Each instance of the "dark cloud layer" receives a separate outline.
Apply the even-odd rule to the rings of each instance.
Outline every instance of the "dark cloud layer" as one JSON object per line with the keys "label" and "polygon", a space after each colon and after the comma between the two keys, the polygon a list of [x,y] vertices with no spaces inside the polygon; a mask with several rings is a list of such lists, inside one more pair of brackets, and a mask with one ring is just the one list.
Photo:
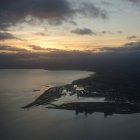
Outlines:
{"label": "dark cloud layer", "polygon": [[5,53],[0,54],[0,68],[36,68],[36,69],[40,68],[44,69],[63,70],[87,70],[101,72],[99,71],[107,72],[112,71],[116,68],[116,74],[122,73],[123,71],[126,72],[133,68],[134,69],[140,68],[139,62],[140,60],[140,53],[133,52],[129,53],[102,53],[97,54],[95,53],[86,52],[74,51],[76,52],[70,51],[67,51],[57,54],[57,52],[52,52],[47,54],[45,53],[22,53],[14,54],[8,53],[10,54],[3,54]]}
{"label": "dark cloud layer", "polygon": [[106,18],[107,17],[107,13],[101,9],[97,7],[93,4],[83,3],[78,5],[82,5],[78,8],[76,8],[74,9],[71,3],[66,0],[1,0],[0,3],[0,29],[3,30],[10,26],[17,24],[15,23],[24,22],[31,22],[33,19],[34,18],[41,20],[47,19],[51,24],[60,24],[64,21],[71,21],[72,18],[78,14],[80,14],[88,16],[95,18],[96,17],[102,18]]}
{"label": "dark cloud layer", "polygon": [[96,33],[95,33],[90,29],[86,28],[80,29],[81,28],[76,28],[76,29],[71,31],[71,33],[73,33],[79,35],[96,35]]}
{"label": "dark cloud layer", "polygon": [[12,46],[4,45],[0,45],[0,51],[8,51],[21,52],[27,52],[27,50],[25,49],[20,48]]}
{"label": "dark cloud layer", "polygon": [[113,47],[106,47],[101,49],[101,51],[111,52],[120,53],[126,53],[139,52],[140,54],[140,42],[131,42],[129,43],[128,43],[121,47],[115,47],[117,48]]}
{"label": "dark cloud layer", "polygon": [[[30,52],[24,52],[24,50],[19,49],[15,47],[7,46],[0,46],[0,50],[5,50],[18,51],[18,53],[0,53],[0,68],[34,68],[55,69],[73,69],[103,71],[110,71],[113,69],[117,69],[117,71],[121,71],[124,69],[128,71],[129,68],[137,68],[138,64],[140,68],[139,60],[140,62],[140,42],[134,42],[126,44],[125,45],[119,48],[106,48],[102,49],[103,53],[99,53],[88,51],[67,51],[63,50],[51,49],[47,52],[38,52],[34,53]],[[34,48],[35,50],[35,45]]]}
{"label": "dark cloud layer", "polygon": [[0,22],[0,26],[1,28],[5,28],[6,27],[18,23],[16,22],[20,22],[24,21],[27,16],[32,16],[39,19],[44,19],[59,20],[64,20],[68,17],[66,16],[71,16],[72,12],[72,10],[69,3],[65,0],[1,0],[0,3],[0,17],[1,21]]}
{"label": "dark cloud layer", "polygon": [[18,39],[13,35],[12,34],[5,32],[0,32],[0,41],[2,41],[10,39]]}

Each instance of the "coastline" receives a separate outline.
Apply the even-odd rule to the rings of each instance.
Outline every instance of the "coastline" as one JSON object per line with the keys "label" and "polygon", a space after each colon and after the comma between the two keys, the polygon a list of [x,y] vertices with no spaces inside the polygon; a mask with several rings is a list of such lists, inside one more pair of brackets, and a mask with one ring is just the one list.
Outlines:
{"label": "coastline", "polygon": [[49,104],[54,101],[54,100],[59,98],[63,96],[63,94],[61,94],[64,89],[71,90],[73,90],[74,85],[74,81],[75,82],[79,80],[83,80],[88,78],[94,75],[94,72],[93,74],[89,74],[89,76],[87,77],[78,79],[71,82],[71,84],[68,84],[60,86],[52,87],[44,91],[45,92],[34,101],[33,102],[26,105],[20,108],[25,109],[35,106],[44,105],[45,105]]}
{"label": "coastline", "polygon": [[[140,111],[140,105],[139,98],[136,98],[134,95],[130,96],[129,92],[129,87],[125,86],[128,87],[124,89],[123,90],[121,85],[119,86],[118,84],[110,83],[112,79],[106,79],[105,77],[109,75],[102,75],[96,74],[94,73],[88,77],[79,79],[74,81],[70,84],[65,85],[61,86],[55,87],[50,88],[47,90],[33,102],[21,108],[26,109],[42,105],[50,109],[57,109],[74,110],[77,112],[88,114],[88,113],[92,114],[94,112],[104,112],[104,114],[111,115],[115,113],[120,114],[124,114],[139,113]],[[103,97],[105,98],[105,102],[74,102],[62,103],[58,105],[54,103],[56,102],[54,101],[59,101],[60,98],[67,96],[68,94],[69,98],[71,96],[77,96],[77,99],[82,98],[90,98],[94,99]]]}

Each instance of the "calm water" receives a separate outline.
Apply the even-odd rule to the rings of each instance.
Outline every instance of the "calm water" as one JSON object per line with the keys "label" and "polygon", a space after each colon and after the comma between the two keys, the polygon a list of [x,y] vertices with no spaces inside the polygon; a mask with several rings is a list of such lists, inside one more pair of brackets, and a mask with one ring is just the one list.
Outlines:
{"label": "calm water", "polygon": [[86,117],[82,114],[76,115],[74,111],[52,110],[47,109],[42,106],[34,108],[28,110],[24,110],[20,108],[35,99],[50,87],[67,84],[72,82],[74,80],[85,77],[92,73],[81,71],[56,71],[34,70],[0,70],[0,140],[126,140],[140,140],[140,114],[122,115],[117,115],[109,116],[105,118],[103,113],[95,113]]}

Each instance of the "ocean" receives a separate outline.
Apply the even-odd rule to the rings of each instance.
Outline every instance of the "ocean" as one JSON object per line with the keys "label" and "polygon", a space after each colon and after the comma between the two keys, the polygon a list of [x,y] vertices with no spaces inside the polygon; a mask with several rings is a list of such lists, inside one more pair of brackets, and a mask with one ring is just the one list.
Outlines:
{"label": "ocean", "polygon": [[94,113],[87,116],[83,114],[78,114],[74,111],[62,110],[48,109],[43,106],[35,107],[28,109],[22,109],[23,106],[33,101],[43,93],[43,92],[51,87],[59,86],[69,84],[73,81],[82,78],[88,77],[93,72],[81,71],[50,71],[37,69],[35,70],[16,70],[14,69],[8,70],[0,70],[0,140],[125,140],[139,140],[140,134],[140,113],[134,114],[115,114],[105,117],[103,113]]}

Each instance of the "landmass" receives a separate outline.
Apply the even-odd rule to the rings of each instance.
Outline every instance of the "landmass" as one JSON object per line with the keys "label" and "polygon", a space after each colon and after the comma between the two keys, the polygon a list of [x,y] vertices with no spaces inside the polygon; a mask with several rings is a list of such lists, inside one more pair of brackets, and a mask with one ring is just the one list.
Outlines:
{"label": "landmass", "polygon": [[[116,75],[113,73],[101,72],[103,73],[96,73],[92,75],[89,77],[81,79],[74,81],[70,84],[62,86],[49,88],[48,90],[47,90],[39,97],[33,102],[21,108],[25,109],[42,105],[50,109],[75,110],[76,114],[81,113],[85,113],[85,115],[94,113],[95,112],[103,112],[105,116],[115,114],[124,114],[139,113],[140,111],[140,98],[139,91],[140,93],[139,83],[136,78],[133,80],[129,78],[128,74],[123,73]],[[78,97],[76,101],[63,102],[59,102],[62,97],[64,100],[68,98],[68,100],[71,96],[75,98],[76,97]],[[82,102],[84,98],[89,99],[94,99],[93,103],[92,101]],[[104,98],[104,100],[100,102],[95,100],[100,98]],[[81,97],[83,99],[80,101]],[[58,105],[57,102],[58,102],[60,103]]]}

